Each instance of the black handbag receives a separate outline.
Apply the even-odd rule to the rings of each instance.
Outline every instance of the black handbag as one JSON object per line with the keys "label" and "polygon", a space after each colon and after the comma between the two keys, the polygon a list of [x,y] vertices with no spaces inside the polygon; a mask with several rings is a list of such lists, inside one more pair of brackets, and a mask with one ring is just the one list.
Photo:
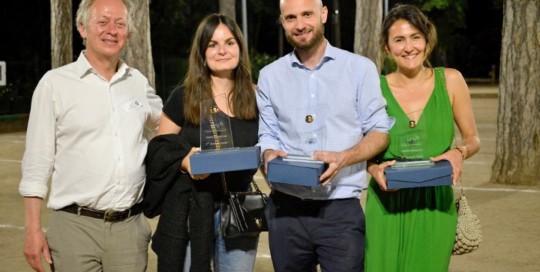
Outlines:
{"label": "black handbag", "polygon": [[228,192],[226,188],[226,182],[224,178],[224,174],[222,174],[225,193],[220,207],[221,217],[221,232],[223,237],[228,239],[233,238],[252,237],[256,237],[263,231],[267,231],[268,229],[264,212],[267,199],[266,194],[262,193],[254,181],[251,182],[255,188],[255,192]]}
{"label": "black handbag", "polygon": [[[268,229],[264,213],[265,208],[268,197],[260,190],[256,183],[252,180],[253,187],[255,188],[255,192],[228,192],[225,173],[221,173],[221,177],[224,191],[224,197],[220,204],[220,211],[221,215],[220,228],[223,237],[228,239],[230,238],[257,237],[261,231],[267,231]],[[217,131],[211,114],[209,119],[214,138],[216,149],[221,149],[221,145]]]}

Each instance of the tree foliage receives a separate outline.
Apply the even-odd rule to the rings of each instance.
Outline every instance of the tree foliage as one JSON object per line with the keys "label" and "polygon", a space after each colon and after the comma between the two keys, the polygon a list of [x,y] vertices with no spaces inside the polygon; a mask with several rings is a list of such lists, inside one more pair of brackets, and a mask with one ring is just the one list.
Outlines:
{"label": "tree foliage", "polygon": [[219,11],[218,1],[175,0],[160,0],[158,1],[151,1],[150,6],[150,19],[152,30],[153,53],[155,58],[162,56],[187,56],[193,35],[199,22],[208,14]]}

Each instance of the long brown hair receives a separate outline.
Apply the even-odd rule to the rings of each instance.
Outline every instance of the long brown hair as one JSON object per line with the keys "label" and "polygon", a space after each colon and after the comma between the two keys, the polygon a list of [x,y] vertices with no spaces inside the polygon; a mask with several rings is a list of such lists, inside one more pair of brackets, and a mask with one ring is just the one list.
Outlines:
{"label": "long brown hair", "polygon": [[253,119],[257,117],[256,101],[254,87],[251,77],[251,70],[249,56],[247,50],[245,41],[241,31],[237,24],[229,16],[218,14],[211,14],[204,18],[197,28],[192,45],[189,58],[189,67],[183,84],[184,92],[184,114],[187,121],[197,125],[200,123],[200,101],[208,99],[212,99],[211,78],[211,72],[206,63],[205,53],[209,43],[215,31],[219,24],[223,24],[230,30],[238,44],[240,50],[239,63],[232,74],[234,83],[229,99],[232,101],[233,109],[236,118],[245,120],[249,119]]}

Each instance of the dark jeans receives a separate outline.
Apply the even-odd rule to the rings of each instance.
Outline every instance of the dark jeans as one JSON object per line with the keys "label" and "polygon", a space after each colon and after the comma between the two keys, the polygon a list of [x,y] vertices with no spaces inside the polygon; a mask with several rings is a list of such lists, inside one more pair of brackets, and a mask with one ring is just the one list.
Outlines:
{"label": "dark jeans", "polygon": [[273,265],[276,272],[295,271],[316,271],[316,267],[319,263],[322,271],[340,272],[363,271],[365,239],[365,220],[359,199],[320,200],[304,200],[275,191],[273,191],[267,204],[266,214],[269,228],[269,243]]}

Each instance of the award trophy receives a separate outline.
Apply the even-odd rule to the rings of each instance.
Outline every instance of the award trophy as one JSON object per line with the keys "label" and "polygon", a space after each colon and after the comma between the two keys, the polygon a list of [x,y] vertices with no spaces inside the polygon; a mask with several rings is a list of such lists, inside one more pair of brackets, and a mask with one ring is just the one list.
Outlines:
{"label": "award trophy", "polygon": [[308,115],[312,117],[306,119],[306,128],[315,127],[314,129],[309,130],[297,133],[297,138],[293,141],[292,152],[285,158],[278,157],[272,160],[268,164],[267,179],[273,186],[279,190],[280,184],[287,184],[307,186],[320,188],[319,176],[323,173],[327,166],[324,162],[311,159],[311,155],[318,150],[325,150],[325,140],[326,140],[324,127],[316,127],[318,123],[313,122],[318,118]]}
{"label": "award trophy", "polygon": [[431,162],[425,155],[425,150],[428,142],[425,124],[421,123],[413,127],[396,137],[402,153],[402,158],[398,159],[395,164],[385,169],[385,173],[387,182],[387,189],[409,188],[448,185],[452,185],[452,167],[448,161]]}
{"label": "award trophy", "polygon": [[202,100],[200,108],[200,151],[194,154],[190,158],[191,174],[203,174],[234,171],[252,169],[258,169],[260,162],[260,147],[257,146],[251,147],[238,148],[234,146],[229,116],[216,105],[228,105],[228,97],[224,94],[208,100]]}
{"label": "award trophy", "polygon": [[429,159],[425,157],[425,149],[427,142],[427,135],[426,128],[423,122],[421,122],[413,128],[408,129],[404,133],[400,134],[397,140],[401,150],[402,154],[401,158],[398,159],[393,167],[396,168],[419,167],[424,166],[431,166],[434,164]]}
{"label": "award trophy", "polygon": [[229,116],[219,109],[218,104],[224,105],[228,104],[227,98],[224,94],[214,97],[214,99],[204,100],[201,102],[200,113],[200,145],[201,151],[213,151],[223,149],[234,148],[233,140]]}

